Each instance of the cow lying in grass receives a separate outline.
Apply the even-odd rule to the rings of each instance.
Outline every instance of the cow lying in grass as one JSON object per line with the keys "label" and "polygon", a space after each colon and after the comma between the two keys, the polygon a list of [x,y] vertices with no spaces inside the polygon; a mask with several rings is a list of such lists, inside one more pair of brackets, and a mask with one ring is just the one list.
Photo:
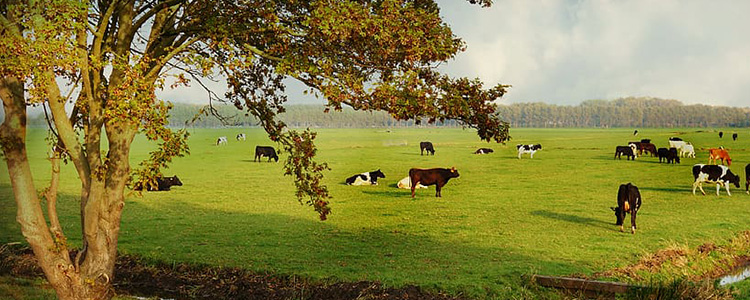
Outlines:
{"label": "cow lying in grass", "polygon": [[487,154],[495,152],[492,150],[494,149],[486,148],[480,148],[473,153],[475,154]]}
{"label": "cow lying in grass", "polygon": [[[411,189],[411,182],[410,177],[407,176],[402,179],[397,183],[397,187],[403,189]],[[417,188],[426,188],[428,187],[421,184],[419,182],[416,187]]]}
{"label": "cow lying in grass", "polygon": [[[182,186],[183,184],[176,175],[171,177],[160,177],[156,178],[157,184],[156,186],[148,186],[147,189],[149,191],[170,191],[172,186]],[[134,189],[139,191],[144,189],[140,184],[134,187]]]}
{"label": "cow lying in grass", "polygon": [[345,180],[346,184],[351,185],[359,186],[360,185],[378,185],[377,178],[385,178],[385,175],[379,169],[371,172],[366,172],[359,174],[354,175],[350,177]]}
{"label": "cow lying in grass", "polygon": [[411,194],[413,199],[415,196],[415,188],[420,184],[425,186],[436,185],[436,197],[441,197],[441,188],[447,183],[449,179],[460,177],[458,172],[454,167],[450,169],[444,168],[422,169],[412,168],[409,172],[409,178],[413,184],[411,187]]}
{"label": "cow lying in grass", "polygon": [[626,213],[631,213],[631,233],[634,234],[636,229],[636,215],[642,204],[642,199],[639,191],[637,187],[631,183],[619,185],[617,200],[618,206],[616,207],[609,207],[615,212],[616,220],[616,225],[620,225],[620,232],[624,231],[623,226],[624,220]]}

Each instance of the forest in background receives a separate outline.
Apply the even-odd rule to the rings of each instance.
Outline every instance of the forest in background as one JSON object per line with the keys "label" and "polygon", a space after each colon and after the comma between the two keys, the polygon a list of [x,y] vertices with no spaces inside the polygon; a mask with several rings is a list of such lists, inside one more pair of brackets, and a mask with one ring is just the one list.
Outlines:
{"label": "forest in background", "polygon": [[[668,100],[656,98],[631,97],[612,100],[589,100],[574,106],[566,106],[541,103],[516,103],[507,105],[499,104],[497,113],[513,127],[558,128],[567,127],[750,127],[750,107],[743,108],[705,105],[685,105],[677,100]],[[380,127],[408,127],[417,126],[413,120],[405,121],[397,121],[384,112],[372,112],[356,111],[347,107],[340,111],[324,112],[325,107],[321,105],[288,105],[285,112],[278,117],[291,127],[302,128],[357,128]],[[205,110],[205,106],[175,103],[169,117],[170,127],[198,127],[213,128],[233,126],[242,127],[250,127],[257,126],[257,120],[232,106],[220,104],[213,106],[219,114],[225,117],[224,121],[207,113],[199,114],[200,110]],[[43,113],[30,118],[29,122],[31,126],[47,126]],[[448,120],[432,125],[423,122],[418,126],[461,126],[455,120]]]}

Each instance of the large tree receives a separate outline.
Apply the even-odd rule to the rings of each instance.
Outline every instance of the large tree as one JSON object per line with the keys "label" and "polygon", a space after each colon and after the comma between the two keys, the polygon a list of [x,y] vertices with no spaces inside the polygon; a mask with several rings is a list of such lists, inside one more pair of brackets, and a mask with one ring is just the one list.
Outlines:
{"label": "large tree", "polygon": [[[183,84],[201,84],[201,78],[225,78],[229,90],[223,95],[207,92],[212,101],[228,101],[258,118],[262,127],[288,154],[284,169],[296,182],[298,200],[313,206],[323,221],[329,212],[327,188],[320,182],[327,165],[313,161],[315,132],[289,130],[274,117],[285,110],[284,78],[293,78],[307,85],[312,93],[327,99],[327,109],[339,110],[345,105],[360,110],[385,110],[398,119],[414,119],[429,122],[452,119],[477,130],[481,139],[502,142],[508,138],[508,125],[494,117],[495,105],[491,102],[504,94],[506,86],[500,85],[485,89],[479,80],[453,79],[434,70],[462,50],[464,45],[440,19],[438,6],[431,0],[281,0],[277,1],[255,0],[220,1],[214,0],[0,0],[0,92],[6,116],[0,130],[0,141],[14,191],[18,222],[44,273],[60,299],[102,299],[110,297],[124,195],[127,185],[148,186],[173,157],[187,154],[186,133],[165,128],[169,105],[155,97],[155,89],[176,88]],[[50,185],[37,194],[26,153],[26,106],[42,104],[48,109],[54,135]],[[57,217],[56,199],[60,160],[71,161],[81,181],[80,208],[82,248],[73,256]],[[161,146],[133,170],[128,161],[134,135],[141,133]],[[489,0],[468,0],[487,7]]]}

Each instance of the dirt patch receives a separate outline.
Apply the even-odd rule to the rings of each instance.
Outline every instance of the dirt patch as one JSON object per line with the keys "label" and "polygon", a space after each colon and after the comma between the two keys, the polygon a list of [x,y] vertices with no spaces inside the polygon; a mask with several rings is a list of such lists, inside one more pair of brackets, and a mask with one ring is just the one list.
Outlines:
{"label": "dirt patch", "polygon": [[[113,284],[117,293],[139,296],[184,299],[188,298],[195,299],[465,299],[443,293],[426,291],[419,287],[411,285],[399,288],[389,288],[376,281],[342,282],[321,282],[295,276],[286,276],[274,274],[260,274],[237,268],[226,268],[180,264],[146,263],[137,257],[128,255],[119,255],[115,268],[115,278]],[[2,245],[0,249],[0,274],[28,277],[38,277],[43,276],[30,248],[13,245]]]}

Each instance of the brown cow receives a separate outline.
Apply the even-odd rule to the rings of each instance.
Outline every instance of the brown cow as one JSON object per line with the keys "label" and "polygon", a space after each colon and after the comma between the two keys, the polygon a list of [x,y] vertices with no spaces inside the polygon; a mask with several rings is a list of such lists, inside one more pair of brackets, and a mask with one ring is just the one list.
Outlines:
{"label": "brown cow", "polygon": [[712,160],[714,165],[715,163],[716,165],[716,160],[719,159],[723,165],[726,160],[726,166],[731,166],[731,159],[729,155],[727,150],[723,148],[710,148],[709,151],[709,159],[708,164],[712,164]]}
{"label": "brown cow", "polygon": [[425,186],[436,185],[436,197],[441,197],[441,188],[447,183],[449,179],[460,177],[458,172],[454,167],[450,169],[444,168],[421,169],[415,168],[409,169],[409,176],[412,183],[411,188],[411,195],[413,199],[415,196],[415,187],[421,184]]}

